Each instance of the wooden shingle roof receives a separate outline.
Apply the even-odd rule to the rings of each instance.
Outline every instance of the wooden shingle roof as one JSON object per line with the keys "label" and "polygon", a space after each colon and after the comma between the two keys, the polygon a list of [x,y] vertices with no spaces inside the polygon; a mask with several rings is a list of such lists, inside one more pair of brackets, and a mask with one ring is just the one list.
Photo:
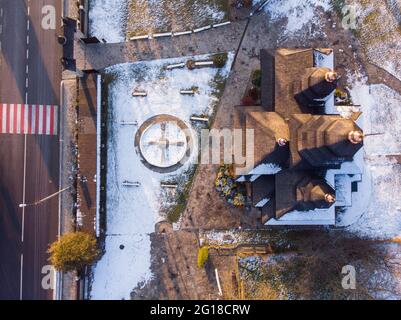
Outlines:
{"label": "wooden shingle roof", "polygon": [[275,61],[274,52],[271,50],[261,50],[260,54],[261,66],[261,102],[262,106],[265,111],[274,111],[275,97],[275,90],[274,86],[275,80]]}
{"label": "wooden shingle roof", "polygon": [[[277,141],[278,138],[282,138],[288,140],[290,139],[290,134],[287,122],[277,113],[273,112],[266,112],[261,109],[261,107],[254,107],[236,107],[233,117],[233,123],[234,129],[238,129],[247,130],[253,130],[254,136],[253,146],[254,150],[254,165],[256,166],[262,163],[271,163],[281,165],[287,163],[289,155],[288,152],[288,148],[278,146]],[[246,140],[243,143],[243,155],[245,155],[246,145]]]}
{"label": "wooden shingle roof", "polygon": [[317,209],[328,208],[334,204],[325,202],[325,195],[328,194],[335,195],[335,192],[332,187],[328,185],[324,179],[317,176],[311,171],[294,170],[288,169],[277,174],[275,178],[276,195],[275,200],[275,217],[278,219],[287,213],[295,210],[304,211]]}
{"label": "wooden shingle roof", "polygon": [[352,144],[348,139],[349,132],[354,131],[362,131],[352,119],[345,119],[337,115],[314,115],[298,126],[291,127],[291,159],[300,161],[300,158],[307,161],[312,167],[338,168],[344,161],[351,161],[356,152],[362,147],[362,143],[356,144]]}
{"label": "wooden shingle roof", "polygon": [[301,78],[307,68],[313,68],[313,49],[277,49],[275,57],[275,92],[274,96],[275,102],[274,110],[285,118],[287,118],[294,113],[310,113],[312,110],[306,106],[301,106],[295,98],[296,94],[300,92],[302,87]]}
{"label": "wooden shingle roof", "polygon": [[252,192],[252,202],[254,206],[264,199],[270,198],[274,195],[275,187],[275,176],[271,175],[262,175],[256,179],[252,184],[251,186]]}
{"label": "wooden shingle roof", "polygon": [[[250,129],[254,130],[254,146],[255,166],[261,163],[278,164],[283,169],[274,176],[274,190],[271,190],[273,177],[269,176],[261,177],[252,183],[253,205],[274,192],[274,197],[266,207],[264,217],[268,219],[274,216],[278,219],[292,210],[310,210],[329,207],[333,204],[327,202],[326,195],[335,193],[332,187],[327,184],[323,177],[327,169],[340,167],[344,161],[351,161],[356,152],[362,147],[362,143],[353,144],[348,140],[350,131],[361,131],[353,119],[345,119],[338,115],[324,115],[325,99],[335,90],[337,83],[328,81],[331,69],[314,66],[314,49],[278,49],[273,54],[271,50],[261,50],[262,89],[262,106],[258,108],[252,107],[243,107],[234,114],[234,128]],[[279,137],[289,141],[287,147],[279,147],[277,141]],[[244,143],[243,155],[246,147]]]}
{"label": "wooden shingle roof", "polygon": [[280,172],[276,175],[275,184],[276,191],[275,204],[275,215],[277,219],[281,218],[282,216],[291,211],[295,210],[297,203],[296,190],[297,184],[301,181],[306,177],[308,177],[308,173],[303,171],[293,170],[285,170]]}

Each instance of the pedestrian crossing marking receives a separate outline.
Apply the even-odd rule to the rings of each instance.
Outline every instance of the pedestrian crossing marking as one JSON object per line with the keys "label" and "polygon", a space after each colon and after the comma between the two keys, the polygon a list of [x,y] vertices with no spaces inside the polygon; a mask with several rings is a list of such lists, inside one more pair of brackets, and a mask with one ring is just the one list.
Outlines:
{"label": "pedestrian crossing marking", "polygon": [[58,106],[54,105],[39,105],[17,104],[0,104],[0,134],[22,134],[45,135],[57,135],[58,127]]}

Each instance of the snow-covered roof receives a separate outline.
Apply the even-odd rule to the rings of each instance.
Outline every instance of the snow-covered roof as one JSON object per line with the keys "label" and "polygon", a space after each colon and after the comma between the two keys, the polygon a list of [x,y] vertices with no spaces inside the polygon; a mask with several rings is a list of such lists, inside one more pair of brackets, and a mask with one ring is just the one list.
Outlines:
{"label": "snow-covered roof", "polygon": [[317,209],[309,211],[294,211],[287,213],[279,219],[271,219],[265,223],[266,226],[289,225],[335,225],[335,207],[333,206],[328,209]]}
{"label": "snow-covered roof", "polygon": [[249,174],[252,175],[273,175],[281,171],[282,169],[281,167],[275,164],[269,163],[262,163],[254,168]]}

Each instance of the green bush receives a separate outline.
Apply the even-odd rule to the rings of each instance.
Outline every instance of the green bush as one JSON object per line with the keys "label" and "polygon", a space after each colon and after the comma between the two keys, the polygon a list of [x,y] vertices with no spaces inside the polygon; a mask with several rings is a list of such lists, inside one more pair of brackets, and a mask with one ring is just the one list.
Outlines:
{"label": "green bush", "polygon": [[203,269],[208,261],[209,257],[208,247],[206,246],[204,246],[200,248],[198,252],[198,267]]}
{"label": "green bush", "polygon": [[261,84],[261,76],[262,78],[261,70],[255,70],[252,75],[252,84],[257,87],[260,88]]}
{"label": "green bush", "polygon": [[213,61],[215,66],[219,68],[220,68],[224,67],[227,61],[228,57],[227,53],[221,53],[223,54],[218,54],[213,57]]}

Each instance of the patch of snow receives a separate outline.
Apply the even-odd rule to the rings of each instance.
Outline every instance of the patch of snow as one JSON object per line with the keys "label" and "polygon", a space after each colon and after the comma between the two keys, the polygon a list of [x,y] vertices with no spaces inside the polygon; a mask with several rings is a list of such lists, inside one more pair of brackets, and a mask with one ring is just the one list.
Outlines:
{"label": "patch of snow", "polygon": [[287,22],[285,34],[294,34],[306,26],[310,26],[314,23],[317,28],[321,23],[319,16],[319,10],[327,11],[331,9],[331,0],[306,0],[302,1],[296,0],[271,0],[264,6],[263,10],[269,13],[273,21],[274,22],[287,17]]}
{"label": "patch of snow", "polygon": [[[204,230],[200,231],[199,236],[201,245],[205,244],[213,246],[214,245],[227,245],[250,244],[270,244],[272,240],[271,230],[263,229],[247,229],[237,228],[239,229],[221,230]],[[292,245],[292,243],[280,237],[276,243],[278,245],[282,248],[289,249]]]}
{"label": "patch of snow", "polygon": [[399,28],[401,22],[400,13],[400,4],[393,0],[377,0],[368,2],[359,0],[348,0],[348,4],[354,6],[356,10],[358,37],[369,61],[384,69],[399,79],[401,79],[401,62],[399,58],[399,54],[401,50],[401,33]]}
{"label": "patch of snow", "polygon": [[266,233],[266,230],[243,230],[240,228],[236,229],[226,230],[205,230],[200,232],[200,239],[201,245],[205,244],[210,245],[232,245],[249,243],[266,243],[270,242],[268,233]]}
{"label": "patch of snow", "polygon": [[256,204],[255,207],[259,208],[263,208],[270,200],[269,198],[265,198],[263,199]]}
{"label": "patch of snow", "polygon": [[351,206],[352,204],[351,180],[350,176],[346,174],[335,175],[335,180],[336,202],[336,206]]}
{"label": "patch of snow", "polygon": [[83,225],[83,217],[84,219],[82,212],[78,206],[76,213],[76,221],[77,225],[82,227]]}
{"label": "patch of snow", "polygon": [[401,209],[398,196],[401,191],[401,169],[399,165],[393,166],[368,166],[369,173],[371,176],[371,194],[366,197],[361,193],[359,199],[353,199],[353,201],[367,202],[369,204],[367,209],[358,221],[350,226],[348,230],[364,236],[383,239],[397,237],[401,235]]}
{"label": "patch of snow", "polygon": [[201,239],[201,246],[205,243],[210,244],[230,244],[237,243],[241,241],[241,233],[236,230],[226,230],[222,231],[208,231],[204,232],[204,233],[200,239]]}
{"label": "patch of snow", "polygon": [[316,50],[314,50],[314,57],[315,67],[327,68],[334,69],[334,53],[332,50],[331,52],[327,54],[323,52]]}
{"label": "patch of snow", "polygon": [[253,182],[257,180],[261,175],[260,174],[257,174],[253,175],[247,175],[241,176],[235,180],[238,182],[244,182],[248,181]]}
{"label": "patch of snow", "polygon": [[125,31],[127,12],[127,0],[90,0],[89,17],[89,34],[96,37],[100,40],[104,39],[110,43],[125,42]]}
{"label": "patch of snow", "polygon": [[253,182],[257,180],[260,176],[261,175],[252,175],[250,179],[251,182]]}
{"label": "patch of snow", "polygon": [[[218,72],[224,77],[228,76],[234,56],[231,52],[226,65],[223,69],[205,68],[190,71],[186,69],[164,70],[166,65],[185,61],[190,58],[181,58],[121,65],[112,67],[105,71],[115,79],[109,87],[108,150],[107,194],[107,219],[106,252],[94,268],[94,276],[91,294],[92,299],[129,299],[131,290],[139,283],[145,283],[152,278],[150,252],[151,247],[150,235],[154,230],[155,224],[165,218],[160,215],[161,197],[162,191],[160,183],[178,175],[183,175],[193,164],[197,154],[195,149],[188,161],[174,173],[164,174],[152,171],[143,164],[134,143],[137,126],[120,126],[121,121],[137,121],[139,126],[148,119],[156,115],[167,114],[178,117],[191,129],[190,116],[195,113],[211,114],[216,101],[211,84]],[[200,87],[198,93],[191,97],[180,95],[180,89],[194,86]],[[139,86],[147,90],[148,96],[143,98],[132,97],[132,89]],[[141,184],[138,188],[122,186],[124,180],[137,181]],[[205,59],[209,56],[193,57],[193,59]],[[120,244],[124,245],[124,250],[119,249]]]}
{"label": "patch of snow", "polygon": [[[106,253],[97,264],[94,273],[94,281],[92,285],[91,298],[95,300],[116,300],[129,299],[131,290],[139,283],[151,280],[152,276],[149,268],[151,259],[150,252],[147,248],[150,248],[151,243],[149,235],[144,231],[139,229],[144,228],[150,230],[151,225],[148,223],[143,223],[145,219],[141,221],[137,221],[138,227],[131,226],[133,232],[128,234],[123,234],[109,235],[106,237],[105,246]],[[120,249],[120,245],[124,246],[123,250]],[[152,220],[149,216],[147,220]]]}
{"label": "patch of snow", "polygon": [[282,168],[276,164],[270,163],[262,163],[254,168],[249,174],[250,175],[272,175],[276,174],[282,170]]}
{"label": "patch of snow", "polygon": [[295,210],[287,213],[279,219],[272,219],[268,220],[265,224],[266,226],[283,225],[335,225],[335,215],[334,204],[331,208],[327,209],[318,209],[307,211],[299,211]]}
{"label": "patch of snow", "polygon": [[353,114],[361,111],[360,107],[356,106],[345,106],[339,105],[341,106],[336,106],[337,113],[341,115],[343,118],[350,119],[352,118]]}
{"label": "patch of snow", "polygon": [[354,103],[360,104],[363,113],[359,121],[366,134],[373,133],[382,133],[381,135],[365,137],[364,146],[364,158],[358,161],[363,167],[362,181],[358,185],[358,192],[352,194],[353,207],[345,209],[340,225],[348,226],[349,231],[365,236],[375,238],[393,238],[401,235],[401,208],[398,196],[401,192],[401,166],[391,159],[391,154],[401,154],[401,131],[400,127],[401,119],[401,96],[385,85],[367,85],[365,79],[356,80],[351,76],[350,80],[352,84],[351,95]]}

